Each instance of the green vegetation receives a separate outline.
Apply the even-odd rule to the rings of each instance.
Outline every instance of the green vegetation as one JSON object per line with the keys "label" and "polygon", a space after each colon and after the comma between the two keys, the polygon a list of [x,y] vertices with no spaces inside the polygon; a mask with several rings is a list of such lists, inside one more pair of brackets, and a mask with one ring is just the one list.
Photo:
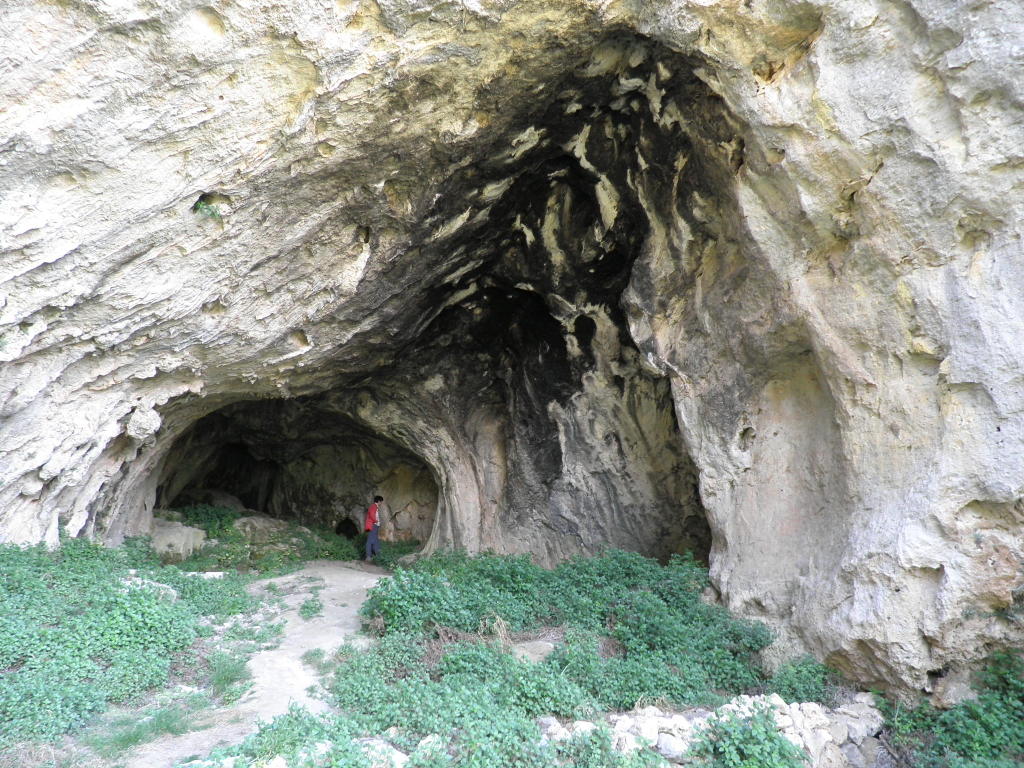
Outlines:
{"label": "green vegetation", "polygon": [[220,211],[216,204],[208,201],[202,196],[192,205],[192,211],[198,215],[218,221],[222,221],[222,216]]}
{"label": "green vegetation", "polygon": [[704,759],[709,768],[799,768],[806,765],[806,755],[777,731],[772,711],[762,708],[745,718],[736,714],[713,715],[708,722],[708,728],[702,732],[692,747],[690,754]]}
{"label": "green vegetation", "polygon": [[358,551],[353,542],[328,530],[314,530],[289,521],[287,529],[272,546],[254,544],[246,540],[244,535],[233,526],[242,514],[231,509],[202,504],[198,504],[176,510],[186,524],[203,529],[211,541],[206,547],[181,563],[181,569],[193,571],[214,571],[229,570],[254,571],[264,575],[281,575],[297,570],[305,560],[320,559],[353,560],[358,558]]}
{"label": "green vegetation", "polygon": [[116,551],[77,539],[65,541],[60,549],[0,547],[0,665],[0,748],[20,740],[53,738],[76,727],[111,702],[125,701],[144,691],[166,683],[174,654],[188,648],[197,636],[201,616],[228,616],[250,608],[242,578],[231,577],[211,582],[159,564],[152,559],[146,542],[134,542]]}
{"label": "green vegetation", "polygon": [[[373,588],[361,613],[382,637],[370,650],[343,647],[332,660],[319,651],[306,654],[304,661],[328,676],[327,690],[341,717],[316,717],[296,709],[270,724],[233,752],[257,760],[280,754],[299,765],[318,740],[333,743],[330,765],[366,766],[363,755],[352,751],[351,738],[389,732],[388,740],[410,754],[409,766],[479,768],[497,765],[528,768],[634,768],[665,764],[659,756],[645,749],[626,756],[612,749],[610,734],[602,728],[561,743],[541,743],[536,717],[547,713],[566,718],[596,717],[602,709],[628,709],[640,702],[660,701],[675,705],[718,704],[731,695],[772,685],[811,686],[818,677],[805,662],[766,681],[753,657],[771,638],[762,625],[738,620],[699,599],[708,579],[704,569],[689,558],[676,558],[665,567],[635,554],[613,551],[596,558],[579,558],[547,572],[525,558],[444,554],[422,560]],[[783,768],[799,765],[800,754],[757,714],[748,720],[721,719],[704,739],[701,755],[714,768],[741,765]],[[558,625],[566,639],[543,663],[523,662],[507,651],[510,636]]]}
{"label": "green vegetation", "polygon": [[227,703],[236,700],[247,690],[251,674],[248,668],[246,657],[222,651],[216,651],[209,657],[210,673],[210,684],[214,693]]}
{"label": "green vegetation", "polygon": [[[706,571],[692,560],[676,556],[666,567],[637,554],[613,551],[598,557],[574,559],[548,572],[523,557],[439,555],[421,561],[373,589],[361,613],[386,633],[420,634],[441,627],[469,634],[498,619],[512,632],[554,625],[567,627],[566,643],[544,665],[581,689],[596,707],[629,708],[642,699],[659,699],[678,705],[715,703],[730,694],[750,689],[765,681],[752,655],[770,642],[770,632],[761,624],[734,619],[723,608],[702,603],[699,596],[707,582]],[[601,653],[608,646],[618,649],[616,654]]]}
{"label": "green vegetation", "polygon": [[[657,700],[680,706],[718,703],[728,696],[766,683],[752,656],[771,640],[764,626],[731,618],[723,609],[702,603],[700,594],[707,582],[706,571],[689,558],[675,558],[666,566],[632,553],[612,551],[599,557],[576,559],[548,572],[523,557],[439,555],[420,561],[373,589],[361,613],[383,636],[371,651],[342,651],[329,689],[335,702],[361,734],[393,729],[399,745],[411,750],[428,734],[440,734],[448,749],[444,756],[435,755],[429,765],[488,766],[553,766],[562,764],[596,766],[640,765],[661,760],[647,751],[626,758],[612,751],[607,734],[596,733],[564,745],[542,745],[535,718],[544,713],[570,718],[589,717],[603,709],[629,709],[639,702]],[[508,634],[553,625],[566,626],[565,643],[542,663],[519,661],[502,646]]]}
{"label": "green vegetation", "polygon": [[[379,552],[375,559],[375,563],[381,567],[390,570],[395,570],[398,566],[399,559],[416,551],[421,548],[421,543],[416,540],[405,540],[407,541],[387,542],[381,542]],[[365,551],[365,541],[362,550]]]}
{"label": "green vegetation", "polygon": [[193,696],[190,700],[148,708],[140,712],[134,712],[113,718],[109,723],[105,723],[103,730],[87,735],[85,742],[102,756],[110,758],[126,750],[147,742],[166,734],[182,734],[194,728],[194,716],[197,710],[208,702],[200,696]]}
{"label": "green vegetation", "polygon": [[982,677],[980,694],[977,699],[965,701],[945,711],[923,704],[915,709],[908,709],[898,705],[886,704],[884,708],[893,743],[905,752],[905,756],[912,764],[921,768],[1000,768],[1024,764],[1024,654],[1004,652],[992,656]]}
{"label": "green vegetation", "polygon": [[810,656],[804,656],[780,667],[766,685],[766,691],[777,693],[788,703],[812,702],[827,703],[834,698],[835,674]]}
{"label": "green vegetation", "polygon": [[299,608],[299,614],[303,619],[308,620],[313,618],[322,614],[323,608],[323,602],[316,596],[312,596],[304,601]]}

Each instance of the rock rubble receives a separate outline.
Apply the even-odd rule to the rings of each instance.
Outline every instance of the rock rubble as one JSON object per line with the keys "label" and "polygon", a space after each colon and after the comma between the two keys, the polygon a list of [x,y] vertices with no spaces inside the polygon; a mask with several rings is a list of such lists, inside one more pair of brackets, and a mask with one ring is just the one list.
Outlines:
{"label": "rock rubble", "polygon": [[[787,703],[777,695],[736,697],[715,710],[697,709],[675,712],[648,705],[630,713],[611,714],[603,721],[580,720],[564,723],[553,715],[538,718],[542,744],[562,741],[603,728],[609,729],[614,749],[623,753],[645,749],[654,751],[672,765],[688,765],[694,762],[688,755],[691,746],[713,718],[728,716],[744,718],[764,709],[773,715],[778,732],[806,754],[809,768],[893,768],[895,763],[878,738],[884,721],[870,693],[858,693],[848,702],[831,709],[816,703]],[[374,768],[401,768],[409,761],[409,754],[401,751],[383,737],[357,739],[355,743],[370,759]],[[318,766],[317,757],[330,751],[330,742],[316,745],[297,761],[304,766]],[[220,761],[199,761],[187,764],[187,768],[235,768],[234,757]],[[441,749],[445,747],[439,736],[431,735],[421,740],[416,752]],[[271,764],[276,768],[295,768],[279,755]]]}

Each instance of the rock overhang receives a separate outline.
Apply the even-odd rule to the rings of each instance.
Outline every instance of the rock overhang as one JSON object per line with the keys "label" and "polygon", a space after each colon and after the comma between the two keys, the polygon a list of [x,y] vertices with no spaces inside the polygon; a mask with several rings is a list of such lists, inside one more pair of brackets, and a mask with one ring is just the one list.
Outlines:
{"label": "rock overhang", "polygon": [[[683,446],[658,458],[660,478],[698,476],[714,539],[713,574],[729,606],[766,619],[862,679],[928,688],[928,675],[1020,635],[1005,613],[1020,573],[1020,456],[1005,443],[1022,433],[1011,357],[1020,312],[1003,297],[1019,242],[1019,197],[1014,191],[1017,102],[990,96],[1019,91],[1019,63],[992,34],[994,11],[938,3],[909,14],[842,1],[793,4],[662,2],[634,5],[567,2],[551,4],[354,3],[326,11],[301,4],[250,18],[242,7],[74,5],[62,16],[43,4],[11,15],[28,40],[81,40],[23,65],[6,84],[13,104],[0,187],[18,191],[4,211],[4,340],[2,524],[7,539],[56,541],[58,523],[72,533],[114,536],[144,526],[160,455],[199,418],[233,402],[321,394],[401,444],[421,446],[430,467],[455,456],[438,480],[441,498],[476,500],[438,517],[437,539],[560,556],[615,536],[622,521],[589,517],[567,497],[608,498],[620,492],[621,457],[650,435],[679,435]],[[478,339],[525,312],[541,327],[483,349]],[[559,372],[549,391],[526,387],[534,360]],[[110,55],[131,78],[100,77]],[[510,364],[522,381],[480,374]],[[453,366],[430,366],[442,339]],[[672,81],[692,90],[670,110]],[[1016,10],[1000,6],[999,27],[1017,24]],[[503,496],[505,487],[545,488],[543,493]]]}

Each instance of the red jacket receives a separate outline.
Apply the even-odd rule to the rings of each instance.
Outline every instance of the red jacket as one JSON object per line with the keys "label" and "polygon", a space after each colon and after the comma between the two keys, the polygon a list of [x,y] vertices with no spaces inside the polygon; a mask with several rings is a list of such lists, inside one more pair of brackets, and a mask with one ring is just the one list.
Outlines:
{"label": "red jacket", "polygon": [[378,503],[374,502],[369,508],[366,517],[364,530],[368,532],[378,523]]}

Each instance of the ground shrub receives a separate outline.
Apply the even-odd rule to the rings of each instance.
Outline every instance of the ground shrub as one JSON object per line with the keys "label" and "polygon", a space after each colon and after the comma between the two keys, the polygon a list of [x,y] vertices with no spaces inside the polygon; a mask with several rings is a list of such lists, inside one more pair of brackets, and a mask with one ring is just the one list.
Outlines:
{"label": "ground shrub", "polygon": [[196,637],[200,617],[212,613],[231,615],[250,605],[240,582],[228,580],[216,584],[158,565],[144,540],[129,541],[127,546],[113,550],[81,539],[70,539],[54,552],[39,547],[0,546],[0,715],[0,748],[21,740],[50,739],[76,728],[110,702],[124,701],[166,682],[174,654],[189,647]]}
{"label": "ground shrub", "polygon": [[[376,734],[391,728],[392,740],[411,752],[425,735],[440,734],[445,751],[427,750],[411,759],[412,765],[447,766],[637,766],[663,762],[649,751],[626,757],[612,751],[607,734],[595,733],[561,745],[541,745],[536,716],[551,713],[568,719],[592,716],[599,709],[629,709],[639,702],[662,701],[679,705],[708,704],[764,683],[753,656],[772,640],[763,625],[736,620],[720,608],[702,603],[700,596],[707,583],[706,571],[689,558],[675,558],[666,566],[636,554],[612,551],[598,557],[574,559],[550,571],[537,567],[527,557],[441,553],[400,569],[373,589],[361,613],[382,635],[377,646],[367,651],[342,651],[328,687],[332,698],[361,734]],[[535,631],[551,625],[565,625],[565,640],[543,663],[518,661],[503,644],[509,633]]]}
{"label": "ground shrub", "polygon": [[235,521],[242,517],[242,513],[236,510],[204,504],[196,504],[176,509],[182,516],[184,524],[204,530],[209,538],[217,539],[234,531],[233,525]]}
{"label": "ground shrub", "polygon": [[251,673],[248,668],[246,657],[222,651],[216,651],[209,657],[210,675],[210,685],[215,695],[232,700],[237,698],[244,689],[242,685],[251,678]]}
{"label": "ground shrub", "polygon": [[[706,571],[690,558],[675,557],[665,566],[635,553],[610,551],[598,557],[573,559],[548,572],[522,556],[468,556],[462,553],[442,553],[417,562],[374,588],[362,609],[363,616],[387,632],[421,633],[441,627],[472,633],[498,619],[513,632],[561,623],[570,627],[566,644],[552,657],[550,664],[601,707],[630,708],[639,700],[661,699],[679,705],[715,703],[717,693],[728,695],[748,690],[765,682],[753,655],[771,642],[771,634],[763,624],[735,619],[719,606],[705,604],[699,596],[708,583]],[[600,650],[602,637],[614,637],[625,651],[620,658],[603,658]]]}
{"label": "ground shrub", "polygon": [[883,702],[883,708],[893,741],[913,764],[922,768],[976,768],[1024,763],[1024,652],[1002,652],[991,656],[981,677],[978,699],[965,701],[945,711],[936,709],[925,703],[914,709]]}
{"label": "ground shrub", "polygon": [[766,691],[776,693],[788,703],[814,702],[825,703],[830,697],[831,680],[833,676],[830,670],[810,656],[804,656],[781,666],[766,684]]}
{"label": "ground shrub", "polygon": [[207,532],[209,539],[206,545],[183,562],[181,568],[188,571],[254,571],[264,576],[280,576],[298,570],[304,561],[315,559],[355,560],[359,553],[352,541],[329,530],[310,528],[290,521],[273,546],[251,544],[233,523],[243,515],[237,511],[205,505],[195,505],[177,510],[188,524],[201,528]]}
{"label": "ground shrub", "polygon": [[691,748],[690,754],[701,759],[711,768],[801,768],[807,764],[806,754],[796,747],[777,730],[772,712],[765,707],[746,717],[733,713],[722,715],[713,715]]}
{"label": "ground shrub", "polygon": [[[418,550],[422,546],[419,541],[413,539],[404,541],[388,542],[380,542],[380,550],[374,562],[381,567],[393,571],[398,565],[400,559]],[[365,552],[365,540],[362,548],[355,552]],[[355,543],[352,548],[355,549]]]}
{"label": "ground shrub", "polygon": [[93,733],[86,736],[85,742],[103,756],[108,758],[113,757],[122,752],[166,734],[182,734],[193,728],[193,714],[199,703],[195,702],[191,704],[178,703],[149,709],[117,718],[102,732]]}
{"label": "ground shrub", "polygon": [[299,608],[299,613],[302,618],[308,620],[313,618],[322,614],[323,608],[323,602],[316,596],[312,596],[304,601]]}
{"label": "ground shrub", "polygon": [[653,753],[645,750],[639,750],[629,754],[618,753],[613,748],[610,733],[604,728],[578,734],[556,747],[560,764],[566,764],[580,768],[646,768],[654,766],[662,766],[666,763]]}

